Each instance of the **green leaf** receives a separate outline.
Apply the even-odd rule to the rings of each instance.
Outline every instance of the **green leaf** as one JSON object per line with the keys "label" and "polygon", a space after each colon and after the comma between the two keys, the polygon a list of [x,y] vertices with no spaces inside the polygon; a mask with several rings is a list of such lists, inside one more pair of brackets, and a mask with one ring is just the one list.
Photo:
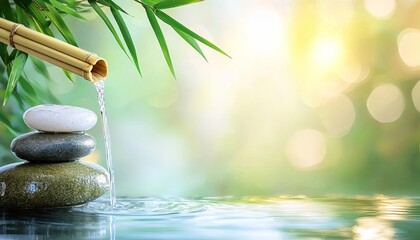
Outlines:
{"label": "green leaf", "polygon": [[45,77],[49,79],[50,78],[49,73],[45,64],[46,63],[42,61],[37,58],[33,57],[30,57],[30,58],[34,65],[36,71],[38,72]]}
{"label": "green leaf", "polygon": [[208,61],[205,55],[198,44],[195,39],[181,31],[175,28],[172,28],[192,47],[207,61]]}
{"label": "green leaf", "polygon": [[153,6],[154,9],[162,9],[173,8],[181,6],[195,3],[203,1],[204,0],[166,0],[158,2],[154,5]]}
{"label": "green leaf", "polygon": [[141,72],[140,68],[136,51],[136,49],[129,31],[124,21],[124,20],[118,10],[117,8],[111,7],[111,12],[114,17],[114,18],[118,25],[121,33],[128,49],[131,55],[132,60],[140,76],[142,75]]}
{"label": "green leaf", "polygon": [[164,36],[156,18],[153,12],[150,8],[146,7],[145,8],[146,12],[150,23],[154,31],[160,45],[161,49],[166,61],[169,68],[173,76],[175,77],[175,74],[172,62],[170,56],[168,48]]}
{"label": "green leaf", "polygon": [[0,13],[7,19],[12,21],[16,21],[16,18],[13,11],[12,10],[9,0],[0,0]]}
{"label": "green leaf", "polygon": [[34,89],[29,82],[24,76],[21,76],[19,80],[19,83],[23,90],[30,96],[36,97],[37,95]]}
{"label": "green leaf", "polygon": [[17,6],[15,8],[17,17],[17,21],[20,23],[25,24],[23,25],[28,25],[28,20],[29,16],[26,13],[21,7]]}
{"label": "green leaf", "polygon": [[[50,22],[46,20],[41,10],[39,9],[31,2],[28,6],[24,4],[19,6],[26,10],[26,12],[30,15],[32,19],[35,24],[36,29],[41,32],[50,36],[55,36],[49,27],[50,26]],[[19,0],[15,0],[16,3],[22,2]]]}
{"label": "green leaf", "polygon": [[57,1],[58,0],[49,0],[50,3],[56,8],[68,14],[81,19],[86,20],[86,18],[85,18],[81,15],[75,10],[72,8],[71,8],[65,4]]}
{"label": "green leaf", "polygon": [[120,11],[125,13],[125,14],[129,15],[126,11],[114,2],[111,0],[98,0],[98,2],[102,4],[111,8],[111,9],[114,8]]}
{"label": "green leaf", "polygon": [[156,0],[136,0],[134,1],[143,5],[143,6],[147,6],[151,8],[153,8],[154,5],[158,3],[158,1]]}
{"label": "green leaf", "polygon": [[183,32],[188,35],[201,42],[209,47],[226,56],[230,58],[232,58],[230,56],[221,49],[214,44],[189,29],[168,15],[161,11],[157,10],[156,9],[155,13],[157,17],[158,17],[164,22],[176,29]]}
{"label": "green leaf", "polygon": [[51,5],[46,3],[46,5],[49,11],[45,11],[45,13],[49,18],[58,30],[66,40],[69,43],[75,46],[77,46],[77,44],[72,33],[71,32],[62,18],[59,12]]}
{"label": "green leaf", "polygon": [[12,63],[11,71],[10,72],[5,94],[3,102],[3,106],[5,106],[13,91],[16,86],[16,84],[20,77],[22,73],[25,64],[27,60],[28,56],[27,54],[20,51],[19,50],[15,58]]}
{"label": "green leaf", "polygon": [[8,63],[8,57],[9,55],[7,51],[7,45],[3,44],[0,44],[0,57],[4,64],[7,65]]}
{"label": "green leaf", "polygon": [[106,15],[99,6],[96,2],[95,0],[89,0],[88,2],[97,13],[102,19],[109,29],[120,47],[124,52],[128,57],[127,51],[123,45],[121,40],[112,24]]}
{"label": "green leaf", "polygon": [[74,85],[75,81],[72,74],[70,74],[72,73],[66,70],[64,68],[63,71],[66,77],[67,77]]}
{"label": "green leaf", "polygon": [[4,113],[0,112],[0,124],[5,127],[5,128],[9,133],[9,134],[13,136],[17,136],[18,135],[16,131],[14,131],[9,120],[8,119],[5,115]]}

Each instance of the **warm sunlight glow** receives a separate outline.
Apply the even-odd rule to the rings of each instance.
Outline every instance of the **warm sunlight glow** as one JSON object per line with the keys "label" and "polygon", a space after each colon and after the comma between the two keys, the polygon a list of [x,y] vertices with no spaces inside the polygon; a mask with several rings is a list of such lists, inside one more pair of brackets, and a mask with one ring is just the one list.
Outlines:
{"label": "warm sunlight glow", "polygon": [[378,206],[377,206],[379,214],[378,217],[382,219],[391,220],[395,221],[406,220],[408,217],[409,210],[412,206],[413,204],[411,200],[407,198],[392,198],[381,195],[381,196],[377,197],[378,199]]}
{"label": "warm sunlight glow", "polygon": [[367,102],[367,107],[369,111],[373,118],[380,122],[385,123],[396,121],[402,114],[405,107],[404,99],[403,94],[399,88],[392,84],[384,84],[374,89],[369,96]]}
{"label": "warm sunlight glow", "polygon": [[390,17],[394,12],[396,7],[396,1],[394,0],[365,0],[364,4],[368,12],[374,16],[381,19],[385,19]]}
{"label": "warm sunlight glow", "polygon": [[269,54],[273,54],[277,53],[280,49],[284,48],[284,42],[285,38],[284,33],[284,25],[281,18],[277,12],[271,9],[264,9],[253,13],[246,17],[247,21],[243,23],[243,28],[246,32],[245,31],[245,35],[247,42],[246,46],[251,46],[255,51],[256,53]]}
{"label": "warm sunlight glow", "polygon": [[353,239],[362,240],[377,240],[375,239],[389,240],[394,239],[395,231],[392,226],[392,225],[389,221],[380,219],[375,217],[363,217],[357,219],[357,224],[352,229],[355,235]]}
{"label": "warm sunlight glow", "polygon": [[420,31],[416,29],[410,28],[404,30],[399,34],[398,39],[398,50],[401,58],[404,63],[410,67],[420,67]]}
{"label": "warm sunlight glow", "polygon": [[347,96],[343,95],[340,95],[330,100],[325,106],[324,105],[321,109],[320,115],[322,122],[327,130],[331,133],[338,136],[342,136],[347,134],[350,130],[354,123],[356,116],[356,111],[354,106],[351,100]]}
{"label": "warm sunlight glow", "polygon": [[298,131],[292,135],[288,142],[286,149],[286,152],[290,161],[295,165],[300,168],[309,168],[315,165],[320,163],[324,158],[326,153],[326,144],[325,139],[322,133],[316,130],[312,129],[304,129]]}
{"label": "warm sunlight glow", "polygon": [[321,37],[315,40],[312,46],[311,56],[312,62],[316,69],[323,70],[330,69],[337,66],[337,64],[341,61],[343,54],[343,48],[342,44],[339,39],[333,37],[327,36],[329,37]]}

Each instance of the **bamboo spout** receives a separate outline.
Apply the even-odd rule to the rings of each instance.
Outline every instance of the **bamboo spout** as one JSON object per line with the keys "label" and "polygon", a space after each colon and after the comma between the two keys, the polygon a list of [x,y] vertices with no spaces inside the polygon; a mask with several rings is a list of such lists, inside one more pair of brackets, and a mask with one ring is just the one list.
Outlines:
{"label": "bamboo spout", "polygon": [[32,55],[57,66],[78,75],[91,82],[95,83],[106,78],[108,70],[107,62],[102,58],[92,53],[69,44],[57,39],[38,32],[16,23],[0,18],[0,42]]}

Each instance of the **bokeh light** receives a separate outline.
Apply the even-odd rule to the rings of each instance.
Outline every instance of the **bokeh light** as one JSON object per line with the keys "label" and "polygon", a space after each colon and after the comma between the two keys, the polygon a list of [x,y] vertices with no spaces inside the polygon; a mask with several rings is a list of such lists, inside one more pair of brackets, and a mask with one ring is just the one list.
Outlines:
{"label": "bokeh light", "polygon": [[286,148],[286,152],[290,161],[296,166],[300,168],[309,168],[314,166],[320,163],[324,159],[326,152],[326,141],[323,135],[320,131],[312,129],[304,129],[298,131],[291,136],[289,140]]}
{"label": "bokeh light", "polygon": [[418,44],[420,41],[420,31],[416,29],[410,28],[404,30],[399,34],[398,41],[398,48],[400,56],[403,62],[410,67],[419,67],[420,65],[420,45]]}
{"label": "bokeh light", "polygon": [[419,80],[414,87],[412,91],[412,97],[413,103],[416,109],[420,112],[420,80]]}
{"label": "bokeh light", "polygon": [[321,120],[327,130],[331,133],[337,136],[342,136],[348,133],[353,125],[355,121],[356,115],[356,111],[352,102],[347,96],[343,95],[339,95],[331,100],[321,108],[320,115]]}
{"label": "bokeh light", "polygon": [[371,93],[368,98],[367,103],[367,107],[369,111],[373,118],[380,122],[385,123],[389,123],[395,121],[400,118],[403,112],[405,106],[404,99],[403,95],[400,89],[396,86],[392,84],[385,84],[375,88]]}
{"label": "bokeh light", "polygon": [[364,3],[366,8],[369,13],[378,18],[383,19],[389,18],[393,13],[395,11],[396,5],[396,1],[394,0],[365,0]]}

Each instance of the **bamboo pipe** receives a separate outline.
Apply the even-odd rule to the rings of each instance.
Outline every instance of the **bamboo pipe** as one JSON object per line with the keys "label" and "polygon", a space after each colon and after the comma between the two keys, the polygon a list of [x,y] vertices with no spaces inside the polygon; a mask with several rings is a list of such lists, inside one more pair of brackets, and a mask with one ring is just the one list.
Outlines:
{"label": "bamboo pipe", "polygon": [[57,39],[38,32],[16,23],[0,18],[0,42],[32,55],[57,66],[73,73],[81,76],[85,79],[95,83],[106,78],[108,69],[107,62],[103,58]]}

